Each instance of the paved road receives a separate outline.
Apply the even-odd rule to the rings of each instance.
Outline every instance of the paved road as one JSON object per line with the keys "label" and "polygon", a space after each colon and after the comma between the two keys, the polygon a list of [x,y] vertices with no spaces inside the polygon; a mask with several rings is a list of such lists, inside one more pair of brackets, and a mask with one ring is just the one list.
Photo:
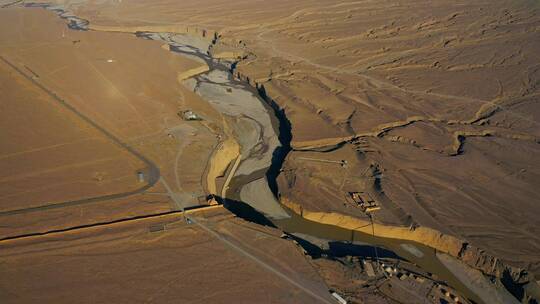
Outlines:
{"label": "paved road", "polygon": [[186,216],[191,222],[197,225],[233,250],[242,255],[248,258],[254,262],[268,271],[276,275],[287,282],[304,292],[310,296],[318,302],[329,304],[336,304],[316,293],[309,288],[298,282],[293,278],[292,278],[271,265],[261,260],[261,259],[247,251],[238,245],[225,238],[217,232],[203,223],[195,219],[194,217]]}
{"label": "paved road", "polygon": [[174,210],[180,210],[184,211],[185,210],[185,206],[184,205],[181,201],[178,195],[178,194],[173,191],[172,190],[166,181],[163,177],[160,177],[159,180],[163,185],[166,189],[167,193],[167,195],[174,203]]}
{"label": "paved road", "polygon": [[77,200],[68,201],[27,208],[4,211],[0,212],[0,216],[7,216],[47,210],[86,204],[100,201],[117,199],[129,196],[143,192],[155,185],[158,181],[160,177],[160,173],[159,169],[155,164],[140,153],[104,128],[87,116],[80,112],[78,110],[34,78],[25,73],[14,64],[0,54],[0,59],[25,78],[43,91],[62,106],[99,131],[114,143],[143,162],[146,166],[146,171],[148,178],[147,184],[137,189],[130,191],[107,195],[99,196]]}
{"label": "paved road", "polygon": [[23,0],[18,0],[8,3],[5,4],[0,7],[2,8],[7,8],[13,5],[15,5],[19,3],[23,2]]}

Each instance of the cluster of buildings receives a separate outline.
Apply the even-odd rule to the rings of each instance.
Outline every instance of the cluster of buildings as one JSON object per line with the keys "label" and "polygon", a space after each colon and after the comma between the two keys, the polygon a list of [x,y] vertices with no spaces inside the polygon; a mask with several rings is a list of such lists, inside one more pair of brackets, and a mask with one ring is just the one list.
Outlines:
{"label": "cluster of buildings", "polygon": [[350,199],[354,205],[355,205],[361,208],[363,212],[368,213],[370,213],[381,209],[378,203],[373,199],[369,193],[365,192],[350,192],[349,195]]}

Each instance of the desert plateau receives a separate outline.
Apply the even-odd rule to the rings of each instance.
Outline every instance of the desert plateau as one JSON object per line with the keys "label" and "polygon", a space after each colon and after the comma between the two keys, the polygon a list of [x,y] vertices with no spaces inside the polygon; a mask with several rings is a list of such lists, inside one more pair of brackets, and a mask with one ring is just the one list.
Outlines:
{"label": "desert plateau", "polygon": [[330,303],[540,304],[540,0],[475,0],[471,1],[425,0],[228,0],[0,0],[0,303]]}

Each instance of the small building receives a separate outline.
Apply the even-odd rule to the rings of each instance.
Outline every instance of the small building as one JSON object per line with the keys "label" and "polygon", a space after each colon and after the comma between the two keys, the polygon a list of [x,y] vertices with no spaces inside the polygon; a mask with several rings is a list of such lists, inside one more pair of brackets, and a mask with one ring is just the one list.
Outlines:
{"label": "small building", "polygon": [[138,171],[137,174],[138,181],[141,183],[145,182],[145,179],[144,172],[140,171]]}
{"label": "small building", "polygon": [[372,263],[369,261],[363,260],[363,262],[364,268],[369,278],[370,277],[374,277],[376,276]]}
{"label": "small building", "polygon": [[339,303],[344,304],[346,304],[349,303],[338,294],[336,292],[332,292],[331,294]]}
{"label": "small building", "polygon": [[160,224],[156,224],[158,225],[153,225],[149,227],[149,232],[153,232],[151,233],[158,232],[166,230],[165,229],[164,225]]}
{"label": "small building", "polygon": [[349,194],[353,202],[357,204],[364,212],[373,212],[381,209],[380,208],[380,207],[376,201],[366,192],[351,192]]}
{"label": "small building", "polygon": [[191,110],[185,110],[187,111],[182,111],[177,114],[183,119],[187,121],[198,121],[202,120],[202,118]]}

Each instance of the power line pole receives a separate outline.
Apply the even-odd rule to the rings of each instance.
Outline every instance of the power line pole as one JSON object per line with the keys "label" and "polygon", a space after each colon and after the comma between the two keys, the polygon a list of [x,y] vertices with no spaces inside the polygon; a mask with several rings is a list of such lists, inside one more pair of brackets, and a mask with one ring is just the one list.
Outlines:
{"label": "power line pole", "polygon": [[[375,236],[374,224],[373,215],[374,217],[373,213],[369,213],[369,217],[371,222],[372,228],[372,234],[374,238]],[[378,266],[380,266],[379,260],[378,253],[376,245],[373,245],[374,250],[377,263]]]}

